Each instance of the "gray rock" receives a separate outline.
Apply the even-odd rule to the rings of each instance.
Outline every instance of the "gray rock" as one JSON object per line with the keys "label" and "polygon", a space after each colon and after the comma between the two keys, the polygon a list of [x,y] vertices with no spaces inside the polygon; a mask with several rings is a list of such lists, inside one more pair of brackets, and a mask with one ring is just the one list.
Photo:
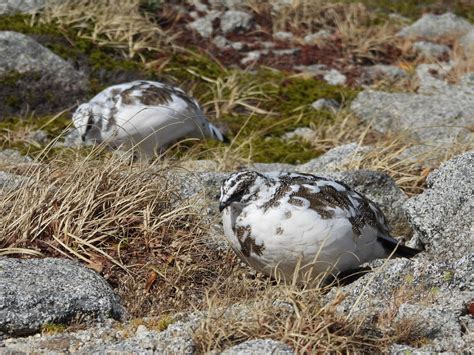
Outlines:
{"label": "gray rock", "polygon": [[0,31],[0,76],[10,72],[25,73],[41,73],[43,81],[58,83],[68,89],[83,89],[87,87],[87,81],[85,76],[76,70],[68,63],[58,56],[29,37],[20,33],[8,31]]}
{"label": "gray rock", "polygon": [[347,79],[346,76],[339,72],[339,71],[335,69],[331,69],[323,75],[324,80],[329,84],[332,85],[344,85]]}
{"label": "gray rock", "polygon": [[82,316],[90,320],[101,320],[111,317],[117,319],[124,317],[124,312],[119,299],[104,279],[94,272],[70,260],[50,258],[42,259],[28,259],[0,258],[0,332],[15,335],[23,335],[37,332],[48,323],[63,324]]}
{"label": "gray rock", "polygon": [[326,99],[322,98],[315,101],[311,104],[312,108],[316,110],[321,110],[325,109],[330,111],[335,112],[339,110],[341,106],[339,102],[333,99]]}
{"label": "gray rock", "polygon": [[402,29],[398,35],[402,37],[411,38],[417,38],[422,37],[431,40],[446,36],[460,37],[470,31],[474,26],[463,18],[450,13],[446,13],[442,15],[425,14],[413,24]]}
{"label": "gray rock", "polygon": [[199,0],[193,0],[189,2],[194,6],[197,11],[204,12],[208,12],[209,10],[208,6],[205,4],[204,4]]}
{"label": "gray rock", "polygon": [[14,149],[6,149],[4,150],[0,150],[0,164],[3,165],[15,165],[32,162],[32,159],[30,157],[22,155],[20,152]]}
{"label": "gray rock", "polygon": [[309,66],[301,65],[295,66],[294,69],[300,72],[305,73],[316,75],[322,75],[327,72],[327,66],[323,64],[314,64],[312,65],[307,65]]}
{"label": "gray rock", "polygon": [[213,26],[212,22],[222,14],[220,11],[214,11],[210,11],[207,15],[201,18],[196,19],[196,20],[191,22],[187,25],[189,29],[193,30],[197,32],[204,38],[210,38],[213,33]]}
{"label": "gray rock", "polygon": [[221,49],[223,49],[229,46],[229,41],[223,36],[215,36],[212,41],[215,46]]}
{"label": "gray rock", "polygon": [[285,49],[273,49],[272,52],[273,54],[278,56],[289,55],[295,55],[301,51],[301,49],[299,48],[289,48]]}
{"label": "gray rock", "polygon": [[0,171],[0,192],[7,192],[14,189],[18,188],[22,182],[26,181],[26,178],[22,176],[2,171]]}
{"label": "gray rock", "polygon": [[426,41],[418,41],[414,43],[413,44],[413,48],[415,52],[429,58],[436,58],[441,56],[445,54],[449,54],[450,53],[450,49],[447,45],[438,44]]}
{"label": "gray rock", "polygon": [[373,82],[375,80],[386,80],[393,81],[402,79],[408,77],[408,74],[402,69],[396,66],[380,64],[375,64],[377,65],[369,66],[364,68],[364,79],[369,82]]}
{"label": "gray rock", "polygon": [[47,132],[43,130],[35,130],[28,133],[28,139],[31,141],[40,145],[44,145],[49,141],[49,137]]}
{"label": "gray rock", "polygon": [[416,305],[405,303],[398,308],[398,313],[392,322],[402,324],[408,324],[412,323],[415,329],[414,332],[419,332],[418,336],[430,338],[434,341],[430,344],[430,348],[434,350],[462,349],[465,345],[462,336],[462,332],[458,317],[437,307],[430,306]]}
{"label": "gray rock", "polygon": [[312,129],[308,127],[300,127],[293,130],[294,131],[284,133],[282,137],[285,140],[289,140],[297,138],[301,139],[305,141],[311,141],[314,137],[315,131]]}
{"label": "gray rock", "polygon": [[295,354],[294,350],[289,346],[282,342],[269,339],[256,339],[254,340],[249,340],[225,350],[220,354],[225,355],[247,355],[256,354],[269,355],[273,354],[290,355]]}
{"label": "gray rock", "polygon": [[427,181],[427,189],[421,194],[410,199],[405,203],[404,208],[417,237],[435,259],[450,260],[462,257],[473,250],[474,242],[474,151],[470,151],[454,158],[443,164],[440,168],[429,175]]}
{"label": "gray rock", "polygon": [[253,25],[253,16],[246,12],[234,10],[230,10],[225,12],[222,16],[220,20],[220,27],[223,33],[226,34],[238,31],[245,31],[250,29]]}
{"label": "gray rock", "polygon": [[463,47],[464,51],[467,56],[471,56],[474,55],[474,28],[473,28],[463,36],[459,39],[459,44]]}
{"label": "gray rock", "polygon": [[255,50],[253,51],[247,52],[244,58],[241,59],[241,64],[245,65],[248,64],[255,62],[259,60],[262,54],[268,54],[268,50]]}
{"label": "gray rock", "polygon": [[317,44],[322,41],[326,40],[331,37],[331,33],[326,30],[321,30],[317,32],[305,35],[303,39],[304,43],[308,45],[313,45]]}
{"label": "gray rock", "polygon": [[54,145],[61,147],[77,147],[89,144],[88,142],[82,142],[80,135],[77,129],[73,128],[71,128],[64,132],[64,141],[62,142],[58,142]]}
{"label": "gray rock", "polygon": [[23,338],[12,338],[4,340],[3,349],[10,353],[18,352],[53,353],[72,353],[87,354],[94,353],[103,354],[107,353],[162,354],[190,354],[195,352],[192,336],[193,331],[198,327],[202,318],[199,314],[192,313],[187,315],[177,315],[166,329],[161,331],[156,329],[154,325],[161,322],[161,318],[145,318],[141,319],[143,323],[137,326],[136,322],[117,324],[108,320],[98,326],[84,330],[50,335],[46,334],[32,336]]}
{"label": "gray rock", "polygon": [[0,0],[0,15],[3,14],[26,13],[31,13],[36,11],[42,8],[45,4],[45,0]]}
{"label": "gray rock", "polygon": [[[360,315],[369,321],[381,317],[384,313],[388,317],[389,327],[399,326],[406,327],[410,325],[408,320],[412,321],[414,335],[432,340],[418,350],[425,351],[452,351],[456,353],[469,349],[469,339],[462,331],[460,324],[466,312],[466,306],[474,296],[474,254],[469,254],[458,260],[450,262],[444,261],[433,261],[430,255],[423,252],[411,260],[403,259],[379,260],[368,263],[375,269],[347,286],[333,289],[325,296],[328,301],[333,300],[336,295],[342,292],[345,296],[344,300],[337,306],[337,310],[351,317]],[[392,320],[390,314],[395,315]],[[429,316],[434,318],[428,321]],[[447,329],[438,329],[445,326]]]}
{"label": "gray rock", "polygon": [[289,41],[293,40],[294,36],[293,33],[284,31],[281,31],[274,33],[273,36],[274,39],[280,41]]}
{"label": "gray rock", "polygon": [[372,148],[368,146],[361,146],[355,143],[345,144],[331,149],[322,155],[309,161],[309,162],[299,165],[295,168],[299,171],[305,173],[331,172],[344,170],[346,166],[352,162],[360,160],[364,155],[372,150]]}
{"label": "gray rock", "polygon": [[233,49],[239,51],[243,49],[244,45],[242,42],[231,42],[230,45]]}
{"label": "gray rock", "polygon": [[351,109],[361,120],[370,122],[375,129],[381,132],[391,132],[405,131],[409,132],[422,143],[450,143],[459,139],[468,139],[473,135],[467,127],[474,125],[474,86],[461,85],[447,87],[440,92],[431,95],[404,93],[388,93],[379,91],[367,90],[360,93],[351,105]]}
{"label": "gray rock", "polygon": [[192,332],[196,327],[198,323],[188,322],[177,322],[172,324],[165,330],[161,332],[149,330],[144,326],[139,326],[134,336],[130,338],[121,340],[117,342],[107,342],[104,344],[96,344],[92,346],[86,346],[80,351],[85,354],[90,353],[128,353],[171,354],[194,354],[194,343],[192,337]]}
{"label": "gray rock", "polygon": [[420,94],[432,94],[441,93],[450,87],[449,83],[445,80],[450,71],[453,67],[453,65],[449,63],[436,63],[432,64],[421,64],[417,66],[416,71],[416,77],[418,81],[419,86],[417,92]]}

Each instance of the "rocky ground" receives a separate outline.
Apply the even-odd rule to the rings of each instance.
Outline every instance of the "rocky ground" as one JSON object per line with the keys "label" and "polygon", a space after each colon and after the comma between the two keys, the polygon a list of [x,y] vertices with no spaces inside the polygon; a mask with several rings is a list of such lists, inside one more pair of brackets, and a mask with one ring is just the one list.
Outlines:
{"label": "rocky ground", "polygon": [[[474,7],[465,1],[385,2],[274,1],[269,4],[256,1],[120,1],[112,8],[105,1],[0,1],[0,353],[39,353],[96,352],[268,354],[317,352],[468,352],[474,348],[474,139]],[[229,172],[246,167],[261,171],[297,171],[338,178],[381,205],[395,236],[424,251],[411,260],[398,259],[373,261],[356,280],[315,287],[278,285],[242,264],[229,249],[222,232],[216,200],[220,183]],[[149,164],[130,163],[120,153],[69,144],[70,116],[76,106],[111,84],[143,78],[161,80],[178,85],[198,99],[209,118],[226,132],[233,142],[228,146],[211,142],[183,143]]]}

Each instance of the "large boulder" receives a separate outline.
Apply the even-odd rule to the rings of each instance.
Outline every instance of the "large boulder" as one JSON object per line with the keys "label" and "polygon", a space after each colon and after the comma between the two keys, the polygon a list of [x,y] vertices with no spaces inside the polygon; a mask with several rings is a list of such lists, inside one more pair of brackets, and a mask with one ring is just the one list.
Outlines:
{"label": "large boulder", "polygon": [[85,76],[76,70],[67,62],[31,38],[23,34],[11,31],[0,31],[0,76],[11,72],[15,72],[20,74],[27,73],[36,73],[42,76],[44,81],[45,80],[62,84],[66,88],[85,88],[86,84]]}
{"label": "large boulder", "polygon": [[376,324],[388,334],[395,334],[402,329],[408,330],[413,341],[421,340],[418,351],[448,351],[459,353],[472,347],[472,339],[468,336],[473,330],[474,323],[465,322],[468,308],[474,297],[474,254],[472,253],[454,261],[432,261],[430,255],[422,252],[412,260],[405,259],[379,260],[371,262],[372,271],[349,285],[333,289],[325,296],[328,301],[338,297],[344,300],[336,307],[338,311],[351,317],[360,318],[371,324]]}
{"label": "large boulder", "polygon": [[39,331],[48,324],[66,324],[75,319],[81,318],[85,320],[101,320],[111,317],[120,320],[124,315],[124,310],[121,305],[120,301],[106,281],[95,272],[69,260],[52,258],[38,259],[19,259],[2,257],[0,261],[0,332],[17,336],[31,334]]}
{"label": "large boulder", "polygon": [[464,80],[460,85],[447,86],[430,95],[406,93],[391,93],[371,90],[367,90],[360,93],[351,105],[351,109],[360,119],[371,123],[375,129],[381,132],[396,132],[405,131],[410,133],[422,143],[435,144],[445,144],[460,140],[469,140],[473,135],[469,127],[474,125],[474,85]]}
{"label": "large boulder", "polygon": [[442,37],[456,37],[461,36],[473,29],[474,27],[470,22],[463,18],[455,15],[452,13],[447,13],[440,15],[428,14],[423,15],[421,18],[412,24],[404,28],[399,32],[399,36],[407,38],[424,38],[430,40]]}
{"label": "large boulder", "polygon": [[0,83],[0,97],[2,101],[0,108],[0,122],[4,117],[13,116],[25,116],[32,107],[37,114],[52,114],[65,109],[75,104],[77,100],[83,97],[88,85],[87,77],[81,72],[75,69],[72,65],[37,42],[32,38],[20,33],[9,31],[0,31]]}
{"label": "large boulder", "polygon": [[431,173],[427,179],[427,188],[423,193],[408,200],[404,206],[408,218],[415,231],[415,236],[436,259],[451,260],[462,257],[473,250],[474,244],[474,151],[469,151],[446,162],[437,170]]}

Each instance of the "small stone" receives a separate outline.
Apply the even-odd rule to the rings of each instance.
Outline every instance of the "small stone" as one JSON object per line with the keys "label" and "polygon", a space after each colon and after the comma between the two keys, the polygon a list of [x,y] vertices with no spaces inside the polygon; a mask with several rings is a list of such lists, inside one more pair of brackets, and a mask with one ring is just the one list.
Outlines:
{"label": "small stone", "polygon": [[222,14],[220,11],[210,11],[205,17],[199,18],[192,22],[188,24],[188,28],[189,28],[197,32],[204,38],[209,38],[212,36],[213,32],[213,21]]}
{"label": "small stone", "polygon": [[327,70],[327,66],[323,64],[314,64],[312,65],[307,65],[309,66],[301,65],[295,66],[294,69],[302,73],[307,73],[315,75],[323,75]]}
{"label": "small stone", "polygon": [[268,52],[268,50],[263,51],[261,50],[254,50],[256,51],[251,51],[246,53],[246,56],[242,59],[241,60],[241,64],[245,65],[250,63],[255,62],[259,60],[262,54],[267,54]]}
{"label": "small stone", "polygon": [[220,26],[223,33],[226,34],[238,31],[244,31],[248,30],[252,27],[253,23],[253,16],[246,12],[234,10],[229,10],[224,13],[221,18],[220,22]]}
{"label": "small stone", "polygon": [[233,49],[239,51],[243,49],[244,48],[244,44],[241,42],[231,42],[230,45]]}
{"label": "small stone", "polygon": [[435,63],[433,64],[419,64],[416,69],[416,77],[418,80],[418,84],[419,86],[417,92],[421,94],[429,94],[441,93],[448,89],[449,89],[449,83],[445,79],[454,65],[447,63]]}
{"label": "small stone", "polygon": [[329,84],[332,85],[342,85],[346,83],[346,76],[341,73],[337,70],[336,69],[332,69],[323,75],[324,80]]}
{"label": "small stone", "polygon": [[221,49],[223,49],[229,45],[229,41],[223,36],[215,36],[212,41],[215,46]]}
{"label": "small stone", "polygon": [[324,40],[326,40],[331,37],[331,33],[325,30],[321,30],[316,33],[313,33],[305,35],[303,39],[304,43],[308,45],[314,45]]}
{"label": "small stone", "polygon": [[377,65],[369,66],[364,68],[365,73],[369,80],[371,81],[379,79],[387,79],[391,81],[397,80],[408,77],[408,75],[405,70],[393,65],[375,64]]}
{"label": "small stone", "polygon": [[273,36],[274,39],[280,41],[291,41],[294,37],[294,35],[290,32],[282,31],[281,31],[274,33]]}
{"label": "small stone", "polygon": [[286,344],[282,342],[269,339],[255,339],[253,340],[249,340],[240,344],[227,349],[220,354],[225,355],[247,355],[251,354],[272,355],[291,355],[295,354],[294,350]]}
{"label": "small stone", "polygon": [[322,98],[315,101],[311,104],[312,108],[316,110],[321,110],[325,109],[330,111],[335,112],[340,109],[340,103],[333,99],[326,99]]}
{"label": "small stone", "polygon": [[42,145],[46,144],[49,140],[48,134],[43,130],[37,130],[30,132],[28,135],[28,139],[39,144],[43,144]]}
{"label": "small stone", "polygon": [[299,138],[306,141],[311,141],[314,137],[315,131],[312,129],[308,127],[300,127],[298,128],[297,128],[293,131],[284,133],[282,137],[285,140],[290,140],[295,138]]}
{"label": "small stone", "polygon": [[289,48],[287,49],[280,49],[274,50],[272,51],[274,55],[280,56],[287,55],[295,55],[302,50],[299,48]]}
{"label": "small stone", "polygon": [[[0,172],[0,192],[5,191],[9,191],[18,188],[22,183],[22,182],[26,181],[26,178],[22,176],[14,174],[1,171]],[[0,334],[1,332],[1,326],[0,328]],[[1,308],[0,310],[0,315],[1,313]]]}
{"label": "small stone", "polygon": [[441,56],[450,52],[450,48],[448,46],[425,41],[419,41],[414,43],[413,44],[413,49],[418,53],[428,58],[436,58]]}

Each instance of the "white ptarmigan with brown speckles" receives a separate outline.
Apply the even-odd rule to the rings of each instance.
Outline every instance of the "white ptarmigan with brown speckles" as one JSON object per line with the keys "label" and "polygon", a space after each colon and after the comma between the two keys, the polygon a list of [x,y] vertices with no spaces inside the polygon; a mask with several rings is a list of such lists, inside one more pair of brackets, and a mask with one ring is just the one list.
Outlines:
{"label": "white ptarmigan with brown speckles", "polygon": [[196,100],[188,96],[181,89],[154,81],[135,81],[112,86],[102,91],[88,102],[80,105],[73,115],[72,120],[79,133],[83,142],[94,143],[106,142],[113,148],[122,147],[128,149],[134,147],[142,157],[148,159],[171,144],[183,138],[210,138],[222,141],[227,140],[220,130],[209,122]]}
{"label": "white ptarmigan with brown speckles", "polygon": [[308,174],[292,173],[272,173],[262,174],[252,171],[243,171],[231,174],[221,185],[220,208],[223,218],[224,231],[234,251],[251,266],[266,274],[282,278],[288,282],[292,281],[294,276],[299,280],[305,277],[312,278],[324,272],[336,273],[353,269],[365,262],[390,255],[408,257],[416,255],[419,251],[402,245],[389,235],[389,229],[383,214],[377,205],[343,183],[329,179]]}

